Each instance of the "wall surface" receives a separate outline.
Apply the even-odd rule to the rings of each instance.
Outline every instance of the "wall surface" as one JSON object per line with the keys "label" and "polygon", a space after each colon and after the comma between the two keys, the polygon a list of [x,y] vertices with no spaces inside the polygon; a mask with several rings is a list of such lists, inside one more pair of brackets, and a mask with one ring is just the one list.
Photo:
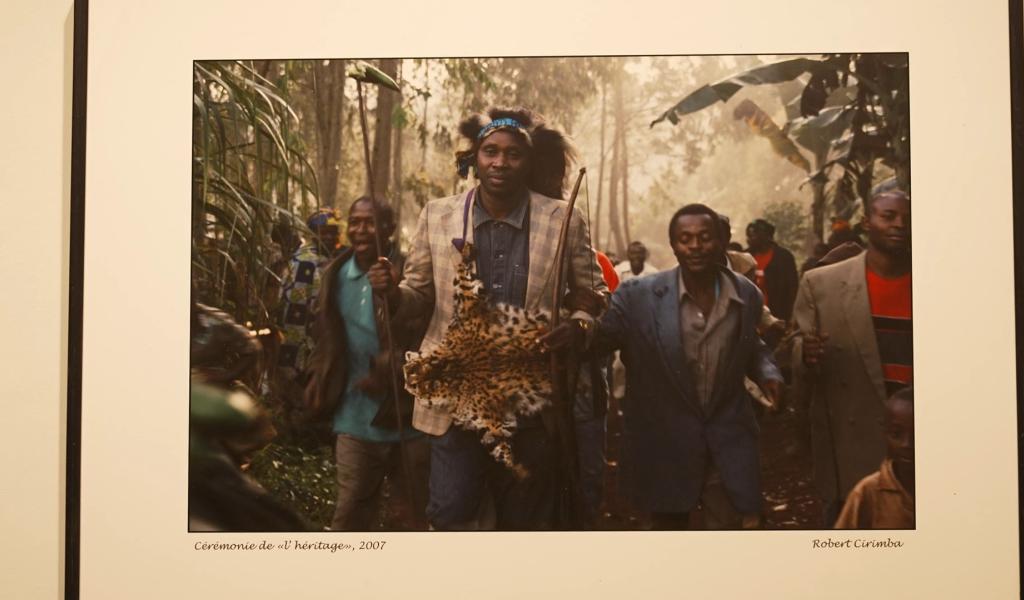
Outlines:
{"label": "wall surface", "polygon": [[6,0],[0,4],[0,69],[4,82],[0,96],[3,132],[0,136],[0,204],[4,219],[0,241],[0,275],[5,297],[0,303],[0,330],[4,339],[0,347],[0,388],[3,392],[3,433],[0,437],[0,565],[0,597],[25,599],[56,598],[61,595],[64,456],[63,435],[67,317],[66,283],[69,221],[72,23],[71,0]]}

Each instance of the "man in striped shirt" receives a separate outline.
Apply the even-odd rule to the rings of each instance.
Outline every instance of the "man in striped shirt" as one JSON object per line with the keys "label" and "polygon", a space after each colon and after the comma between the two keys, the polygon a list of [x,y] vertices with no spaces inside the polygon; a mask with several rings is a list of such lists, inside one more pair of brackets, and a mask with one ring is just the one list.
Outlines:
{"label": "man in striped shirt", "polygon": [[874,471],[885,455],[885,441],[881,424],[885,399],[913,382],[910,203],[907,193],[891,187],[875,193],[866,206],[864,227],[868,243],[867,251],[837,263],[808,271],[801,282],[793,314],[800,336],[795,345],[794,368],[811,392],[811,417],[815,483],[825,503],[825,526],[833,523],[844,498],[859,480]]}

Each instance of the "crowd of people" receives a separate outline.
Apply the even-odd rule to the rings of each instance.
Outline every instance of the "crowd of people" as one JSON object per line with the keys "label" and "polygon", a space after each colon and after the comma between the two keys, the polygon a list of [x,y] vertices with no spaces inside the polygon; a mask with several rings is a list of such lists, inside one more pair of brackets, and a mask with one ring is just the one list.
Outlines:
{"label": "crowd of people", "polygon": [[[371,530],[386,478],[398,497],[409,528],[445,530],[530,530],[567,528],[566,511],[576,511],[583,527],[594,527],[604,503],[606,425],[610,403],[617,400],[623,425],[619,488],[631,509],[644,514],[651,529],[743,529],[764,527],[759,419],[789,404],[801,419],[813,461],[813,479],[824,508],[819,527],[914,528],[913,379],[909,195],[892,184],[878,186],[864,207],[864,220],[856,227],[837,219],[831,235],[798,270],[794,254],[774,241],[774,225],[758,218],[745,227],[747,247],[733,241],[731,220],[705,204],[687,203],[665,219],[666,240],[678,264],[664,271],[652,267],[645,243],[632,240],[620,264],[592,247],[587,223],[562,198],[573,150],[567,138],[528,110],[492,109],[459,124],[467,146],[455,155],[457,172],[478,182],[469,191],[431,201],[423,208],[406,256],[393,249],[394,214],[384,199],[365,196],[352,201],[345,216],[329,210],[316,213],[307,222],[315,236],[294,253],[282,292],[281,326],[286,336],[278,357],[291,402],[302,406],[306,418],[328,422],[334,437],[338,496],[331,530]],[[488,303],[549,316],[560,301],[565,319],[532,341],[536,360],[559,356],[569,383],[571,432],[557,419],[558,401],[515,418],[510,447],[527,474],[514,472],[491,457],[487,436],[454,423],[445,405],[420,401],[403,388],[401,364],[407,350],[428,353],[442,345],[459,309],[459,264],[469,264]],[[493,395],[514,396],[522,391],[494,387]],[[348,245],[337,253],[343,223]]]}

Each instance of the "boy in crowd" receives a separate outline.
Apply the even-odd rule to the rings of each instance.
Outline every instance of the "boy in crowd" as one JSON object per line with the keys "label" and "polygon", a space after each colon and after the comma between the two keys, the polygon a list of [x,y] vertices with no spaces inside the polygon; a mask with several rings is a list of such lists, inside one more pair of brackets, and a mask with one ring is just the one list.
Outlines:
{"label": "boy in crowd", "polygon": [[909,529],[915,527],[914,495],[915,491],[913,387],[906,387],[889,397],[885,403],[884,430],[887,447],[887,456],[882,462],[880,470],[864,478],[856,485],[847,498],[842,511],[835,525],[836,529]]}

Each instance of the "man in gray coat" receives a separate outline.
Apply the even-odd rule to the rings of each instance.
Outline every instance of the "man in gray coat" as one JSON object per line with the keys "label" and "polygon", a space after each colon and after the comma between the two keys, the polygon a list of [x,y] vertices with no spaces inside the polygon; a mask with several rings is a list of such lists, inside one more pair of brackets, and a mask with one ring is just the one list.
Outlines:
{"label": "man in gray coat", "polygon": [[882,424],[885,399],[912,382],[912,322],[910,228],[910,199],[902,190],[891,190],[878,193],[867,203],[864,227],[868,242],[867,251],[837,263],[807,271],[800,284],[793,315],[799,333],[794,346],[794,374],[809,391],[814,479],[825,508],[823,527],[832,527],[846,496],[859,480],[875,471],[887,452]]}
{"label": "man in gray coat", "polygon": [[754,284],[724,267],[722,235],[716,212],[702,204],[690,204],[676,212],[669,224],[669,240],[679,263],[678,268],[623,283],[613,295],[610,308],[600,322],[595,341],[598,351],[620,349],[626,369],[625,444],[622,466],[627,497],[636,508],[650,512],[655,529],[685,529],[691,513],[700,503],[706,528],[750,528],[760,526],[761,495],[757,421],[744,382],[745,375],[757,382],[773,405],[777,406],[782,378],[768,350],[755,331],[762,312],[761,295]]}

